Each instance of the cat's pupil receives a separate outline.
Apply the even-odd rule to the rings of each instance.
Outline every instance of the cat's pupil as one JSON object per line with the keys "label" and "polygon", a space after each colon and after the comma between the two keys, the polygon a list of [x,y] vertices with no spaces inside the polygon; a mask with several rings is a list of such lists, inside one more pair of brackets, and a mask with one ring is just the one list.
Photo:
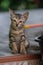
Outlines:
{"label": "cat's pupil", "polygon": [[16,22],[16,20],[13,21]]}
{"label": "cat's pupil", "polygon": [[15,25],[18,26],[18,24]]}
{"label": "cat's pupil", "polygon": [[21,23],[23,21],[18,21]]}

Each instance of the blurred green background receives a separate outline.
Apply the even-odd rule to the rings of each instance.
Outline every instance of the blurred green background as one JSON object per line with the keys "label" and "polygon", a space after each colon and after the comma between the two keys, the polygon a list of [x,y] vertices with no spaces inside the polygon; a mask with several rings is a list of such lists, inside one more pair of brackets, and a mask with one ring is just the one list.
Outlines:
{"label": "blurred green background", "polygon": [[8,11],[9,9],[10,8],[16,10],[21,10],[30,9],[43,8],[43,0],[0,0],[0,11]]}

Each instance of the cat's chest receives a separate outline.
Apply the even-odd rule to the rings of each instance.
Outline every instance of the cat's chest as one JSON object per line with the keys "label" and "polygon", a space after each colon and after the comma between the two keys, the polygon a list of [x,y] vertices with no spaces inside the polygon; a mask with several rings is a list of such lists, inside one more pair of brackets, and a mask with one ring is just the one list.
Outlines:
{"label": "cat's chest", "polygon": [[15,36],[16,42],[18,43],[21,39],[21,37],[19,36]]}
{"label": "cat's chest", "polygon": [[21,36],[24,32],[24,29],[18,30],[10,29],[10,34],[12,34],[17,37]]}
{"label": "cat's chest", "polygon": [[13,38],[15,38],[18,43],[21,39],[22,35],[24,35],[24,31],[23,30],[19,30],[17,31],[13,30],[11,31],[12,33],[10,34],[13,34]]}

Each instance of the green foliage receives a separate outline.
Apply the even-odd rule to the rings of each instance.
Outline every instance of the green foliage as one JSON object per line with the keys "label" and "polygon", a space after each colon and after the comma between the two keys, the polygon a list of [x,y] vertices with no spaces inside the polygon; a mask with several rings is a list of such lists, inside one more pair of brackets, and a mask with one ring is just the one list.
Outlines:
{"label": "green foliage", "polygon": [[9,0],[2,0],[1,4],[0,5],[0,11],[7,11],[9,7]]}
{"label": "green foliage", "polygon": [[[35,3],[34,0],[0,0],[0,11],[8,11],[9,8],[15,9],[14,10],[34,9],[33,8],[38,8],[40,6],[40,7],[43,7],[43,4],[41,0],[40,4]],[[42,4],[41,3],[42,3]],[[40,5],[41,4],[41,5]]]}

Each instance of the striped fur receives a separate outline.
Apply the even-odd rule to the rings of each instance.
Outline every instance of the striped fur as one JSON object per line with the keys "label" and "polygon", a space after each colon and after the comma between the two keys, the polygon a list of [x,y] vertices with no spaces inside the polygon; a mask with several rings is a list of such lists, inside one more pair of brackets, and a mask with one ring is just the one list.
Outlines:
{"label": "striped fur", "polygon": [[17,14],[12,10],[10,8],[10,14],[11,22],[9,34],[9,46],[11,50],[12,53],[18,54],[19,53],[24,54],[28,53],[26,51],[26,49],[29,44],[30,43],[26,43],[27,41],[25,35],[25,29],[23,28],[24,24],[26,21],[28,17],[28,12],[27,12],[23,14]]}

